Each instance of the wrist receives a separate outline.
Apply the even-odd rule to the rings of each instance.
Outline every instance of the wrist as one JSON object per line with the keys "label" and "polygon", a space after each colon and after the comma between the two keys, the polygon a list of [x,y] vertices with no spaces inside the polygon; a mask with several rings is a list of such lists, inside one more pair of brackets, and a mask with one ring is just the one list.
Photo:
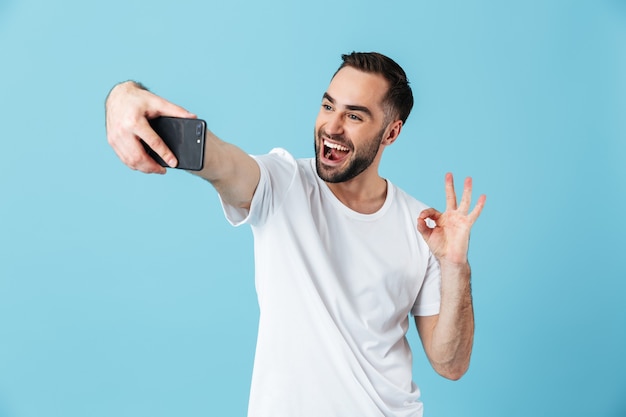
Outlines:
{"label": "wrist", "polygon": [[445,270],[450,272],[454,272],[461,273],[465,272],[470,273],[470,266],[467,258],[458,260],[451,260],[443,257],[438,259],[441,271]]}
{"label": "wrist", "polygon": [[144,85],[140,82],[132,80],[128,80],[119,84],[130,86],[147,91],[149,91],[149,89]]}
{"label": "wrist", "polygon": [[133,80],[129,80],[121,82],[115,84],[108,95],[111,96],[120,92],[128,92],[132,90],[137,89],[148,91],[150,90],[147,87],[141,83]]}
{"label": "wrist", "polygon": [[121,92],[127,91],[134,88],[141,88],[140,85],[133,81],[125,81],[115,84],[111,89],[107,95],[105,102],[107,104],[113,99]]}

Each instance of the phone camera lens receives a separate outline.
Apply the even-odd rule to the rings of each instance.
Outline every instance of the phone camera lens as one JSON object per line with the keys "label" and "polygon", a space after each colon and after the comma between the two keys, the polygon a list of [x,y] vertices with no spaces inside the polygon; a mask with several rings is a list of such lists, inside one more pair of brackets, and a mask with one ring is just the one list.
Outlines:
{"label": "phone camera lens", "polygon": [[196,127],[196,134],[197,136],[201,136],[202,130],[202,125],[200,124],[199,123]]}

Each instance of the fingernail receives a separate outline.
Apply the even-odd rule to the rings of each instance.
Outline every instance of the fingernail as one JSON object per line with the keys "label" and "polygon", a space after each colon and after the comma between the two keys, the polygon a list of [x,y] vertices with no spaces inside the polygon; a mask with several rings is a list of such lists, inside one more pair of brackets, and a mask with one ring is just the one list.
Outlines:
{"label": "fingernail", "polygon": [[175,158],[170,158],[169,160],[168,158],[167,164],[171,167],[175,167],[177,164],[177,162]]}

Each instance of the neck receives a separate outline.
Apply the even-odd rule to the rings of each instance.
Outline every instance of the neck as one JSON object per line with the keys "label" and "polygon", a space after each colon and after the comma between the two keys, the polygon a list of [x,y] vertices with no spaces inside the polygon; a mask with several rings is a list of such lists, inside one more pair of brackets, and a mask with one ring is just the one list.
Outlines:
{"label": "neck", "polygon": [[372,173],[364,172],[351,180],[339,183],[326,183],[333,194],[345,205],[356,212],[364,214],[371,214],[377,212],[383,205],[386,199],[387,193],[387,181],[379,176],[375,169]]}

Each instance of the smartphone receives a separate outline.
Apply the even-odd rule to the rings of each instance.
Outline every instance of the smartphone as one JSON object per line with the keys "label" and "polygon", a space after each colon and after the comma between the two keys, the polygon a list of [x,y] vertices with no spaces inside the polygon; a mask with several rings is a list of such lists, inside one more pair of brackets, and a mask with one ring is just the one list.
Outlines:
{"label": "smartphone", "polygon": [[[205,143],[206,122],[204,120],[183,118],[165,117],[159,117],[149,121],[150,127],[159,135],[178,160],[178,164],[175,168],[180,169],[198,171],[203,168],[203,163]],[[146,143],[142,141],[145,148],[149,155],[158,163],[164,167],[170,167]]]}

